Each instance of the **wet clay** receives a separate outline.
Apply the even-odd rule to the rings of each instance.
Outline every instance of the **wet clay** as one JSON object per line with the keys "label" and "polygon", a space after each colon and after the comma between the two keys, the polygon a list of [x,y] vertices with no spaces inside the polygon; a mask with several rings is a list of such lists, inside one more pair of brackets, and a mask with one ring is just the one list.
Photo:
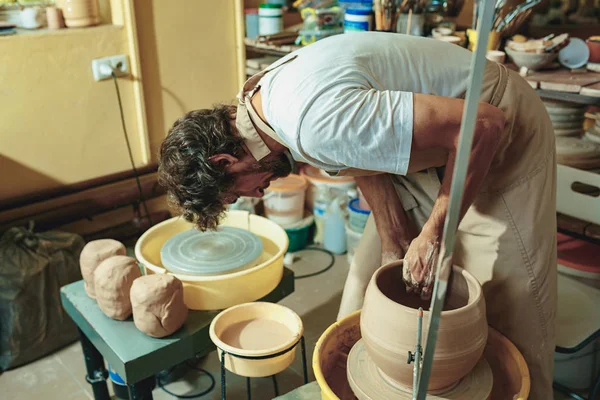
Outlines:
{"label": "wet clay", "polygon": [[126,247],[121,243],[112,239],[102,239],[89,242],[85,245],[80,254],[80,268],[84,282],[84,288],[89,297],[95,298],[94,272],[101,262],[110,257],[120,255],[124,256],[126,253]]}
{"label": "wet clay", "polygon": [[[406,354],[410,351],[414,351],[417,329],[417,308],[420,306],[427,310],[430,302],[424,302],[416,295],[406,293],[402,275],[402,260],[385,265],[375,272],[366,291],[364,303],[360,318],[361,335],[364,340],[366,350],[381,374],[398,387],[412,387],[413,365],[406,363]],[[438,391],[452,386],[471,371],[481,357],[487,338],[487,322],[485,312],[485,303],[480,283],[470,273],[453,266],[445,309],[441,316],[429,385],[429,392]],[[429,321],[429,314],[426,310],[423,320],[423,337],[427,336]]]}
{"label": "wet clay", "polygon": [[188,314],[188,309],[184,302],[183,293],[183,285],[180,280],[171,275],[147,275],[136,279],[133,283],[130,293],[134,323],[139,330],[150,336],[159,338],[170,335],[176,331],[182,326],[186,319]]}
{"label": "wet clay", "polygon": [[238,322],[226,328],[220,336],[221,340],[228,345],[239,349],[248,350],[264,350],[285,345],[293,341],[296,336],[290,329],[280,322],[268,319],[261,318],[250,320]]}
{"label": "wet clay", "polygon": [[140,277],[141,273],[137,262],[134,258],[126,256],[114,256],[103,260],[94,272],[94,289],[97,302],[99,307],[108,317],[119,320],[125,320],[132,314],[132,308],[130,298],[130,290],[134,280]]}
{"label": "wet clay", "polygon": [[[403,277],[402,264],[385,270],[381,272],[377,279],[377,285],[382,293],[391,300],[397,303],[413,309],[423,308],[423,310],[428,311],[432,300],[422,300],[418,294],[407,292]],[[453,280],[451,276],[447,292],[443,311],[449,311],[464,307],[468,304],[469,300],[467,296],[468,292],[464,278],[458,277]]]}

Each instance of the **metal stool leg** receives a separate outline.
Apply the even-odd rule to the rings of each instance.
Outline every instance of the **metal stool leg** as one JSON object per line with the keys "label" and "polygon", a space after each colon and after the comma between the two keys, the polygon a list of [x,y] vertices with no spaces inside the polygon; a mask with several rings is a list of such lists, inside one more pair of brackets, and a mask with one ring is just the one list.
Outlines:
{"label": "metal stool leg", "polygon": [[130,400],[153,400],[152,390],[154,389],[156,382],[156,377],[152,376],[134,384],[128,385],[129,395]]}
{"label": "metal stool leg", "polygon": [[105,368],[103,357],[83,332],[78,329],[85,361],[87,372],[86,380],[92,387],[95,400],[110,400],[110,397],[106,380],[108,373]]}
{"label": "metal stool leg", "polygon": [[306,361],[306,349],[304,336],[302,336],[301,339],[301,346],[302,360],[304,379],[304,384],[308,384],[308,377]]}
{"label": "metal stool leg", "polygon": [[226,355],[225,351],[221,351],[221,396],[222,400],[226,400],[226,379],[225,360],[225,355]]}
{"label": "metal stool leg", "polygon": [[250,377],[246,377],[246,381],[247,395],[247,399],[250,400],[251,400],[251,382]]}
{"label": "metal stool leg", "polygon": [[273,384],[274,388],[274,392],[276,397],[279,396],[278,381],[277,383],[276,375],[272,375]]}

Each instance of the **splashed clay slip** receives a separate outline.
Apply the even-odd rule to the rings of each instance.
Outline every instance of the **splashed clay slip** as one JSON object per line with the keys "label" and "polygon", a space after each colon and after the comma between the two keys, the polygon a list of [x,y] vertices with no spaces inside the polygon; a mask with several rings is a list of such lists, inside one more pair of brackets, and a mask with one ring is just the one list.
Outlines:
{"label": "splashed clay slip", "polygon": [[91,241],[85,245],[80,254],[80,268],[84,282],[84,288],[89,297],[95,299],[94,271],[99,266],[101,262],[110,257],[120,255],[126,255],[126,247],[121,243],[112,239],[103,239]]}
{"label": "splashed clay slip", "polygon": [[[361,331],[368,353],[388,382],[399,387],[412,388],[413,365],[406,362],[408,351],[414,351],[416,341],[417,319],[417,310],[419,306],[428,311],[429,303],[421,300],[413,294],[406,293],[402,277],[402,261],[396,261],[380,268],[373,276],[367,289],[360,321]],[[472,370],[482,355],[486,343],[488,331],[486,317],[485,303],[480,284],[473,276],[462,269],[455,266],[451,275],[445,306],[441,316],[432,370],[429,382],[429,393],[438,393],[451,387]],[[426,311],[423,320],[423,347],[428,332],[429,316]]]}

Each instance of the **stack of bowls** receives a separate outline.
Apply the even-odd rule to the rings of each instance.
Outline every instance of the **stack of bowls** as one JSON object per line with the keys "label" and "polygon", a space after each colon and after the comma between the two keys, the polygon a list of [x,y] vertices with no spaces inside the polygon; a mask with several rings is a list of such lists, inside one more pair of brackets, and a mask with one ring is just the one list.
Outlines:
{"label": "stack of bowls", "polygon": [[580,136],[583,132],[583,128],[585,117],[586,106],[578,104],[551,100],[545,100],[544,103],[553,125],[555,136]]}

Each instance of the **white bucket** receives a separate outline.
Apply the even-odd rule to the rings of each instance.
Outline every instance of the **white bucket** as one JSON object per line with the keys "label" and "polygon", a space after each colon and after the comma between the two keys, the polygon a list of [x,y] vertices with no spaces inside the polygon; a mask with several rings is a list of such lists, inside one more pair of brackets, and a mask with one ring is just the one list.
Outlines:
{"label": "white bucket", "polygon": [[314,206],[314,201],[317,194],[317,186],[324,186],[330,188],[335,194],[345,194],[350,189],[356,188],[356,183],[353,177],[334,177],[330,176],[324,171],[310,165],[306,165],[300,169],[300,175],[306,179],[308,183],[308,188],[306,196],[306,207],[310,210],[312,210]]}
{"label": "white bucket", "polygon": [[356,248],[357,248],[359,243],[362,236],[362,233],[355,232],[354,230],[350,228],[349,224],[346,224],[346,234],[347,250],[347,254],[348,264],[351,264],[355,253]]}
{"label": "white bucket", "polygon": [[308,184],[305,178],[291,173],[288,177],[282,178],[272,182],[265,192],[265,196],[263,199],[266,217],[271,220],[283,226],[289,225],[298,222],[303,219],[304,213],[304,208],[305,194]]}

